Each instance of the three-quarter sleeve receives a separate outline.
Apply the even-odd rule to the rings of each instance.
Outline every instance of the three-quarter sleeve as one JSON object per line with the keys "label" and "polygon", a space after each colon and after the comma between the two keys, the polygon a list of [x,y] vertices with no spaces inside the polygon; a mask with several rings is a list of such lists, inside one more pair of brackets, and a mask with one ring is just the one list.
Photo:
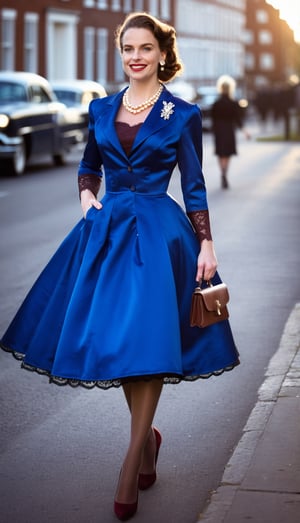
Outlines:
{"label": "three-quarter sleeve", "polygon": [[94,125],[93,104],[94,100],[90,103],[89,110],[89,130],[88,139],[82,159],[80,162],[78,170],[78,183],[79,193],[88,188],[95,196],[97,196],[100,186],[103,174],[102,169],[102,160],[99,148],[95,138]]}
{"label": "three-quarter sleeve", "polygon": [[182,192],[187,214],[194,228],[198,238],[201,244],[203,239],[212,240],[205,182],[202,167],[202,126],[201,113],[199,107],[195,106],[191,117],[182,131],[178,149],[178,166],[180,171]]}

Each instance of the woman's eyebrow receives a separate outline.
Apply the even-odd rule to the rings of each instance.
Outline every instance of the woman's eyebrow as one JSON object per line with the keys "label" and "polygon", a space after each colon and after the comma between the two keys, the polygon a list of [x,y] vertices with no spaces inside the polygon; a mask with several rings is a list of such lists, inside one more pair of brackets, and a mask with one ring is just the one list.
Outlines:
{"label": "woman's eyebrow", "polygon": [[[148,46],[153,46],[153,43],[149,42],[146,42],[141,44],[140,43],[139,47]],[[123,47],[133,47],[134,45],[135,44],[125,43],[124,42]]]}

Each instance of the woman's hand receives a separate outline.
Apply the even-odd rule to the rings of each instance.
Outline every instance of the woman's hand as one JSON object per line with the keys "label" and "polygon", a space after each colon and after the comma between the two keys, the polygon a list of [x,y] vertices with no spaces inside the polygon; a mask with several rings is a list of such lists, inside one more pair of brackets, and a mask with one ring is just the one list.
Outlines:
{"label": "woman's hand", "polygon": [[96,199],[94,194],[88,189],[86,189],[81,192],[80,196],[81,204],[82,209],[84,218],[86,218],[87,213],[90,208],[94,207],[99,210],[103,207],[101,203]]}
{"label": "woman's hand", "polygon": [[203,240],[201,244],[201,250],[198,257],[197,268],[196,281],[200,281],[201,279],[208,280],[212,278],[215,274],[217,267],[217,260],[212,241]]}
{"label": "woman's hand", "polygon": [[249,140],[251,139],[251,135],[247,129],[243,129],[243,132],[246,139]]}

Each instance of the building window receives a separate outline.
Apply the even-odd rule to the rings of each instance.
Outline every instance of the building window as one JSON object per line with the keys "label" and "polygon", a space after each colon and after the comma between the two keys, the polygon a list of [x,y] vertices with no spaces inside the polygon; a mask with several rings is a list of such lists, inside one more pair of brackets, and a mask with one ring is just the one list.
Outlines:
{"label": "building window", "polygon": [[24,67],[25,71],[36,73],[37,71],[38,42],[38,15],[35,13],[25,13],[24,22]]}
{"label": "building window", "polygon": [[161,16],[163,20],[169,20],[170,18],[170,0],[161,0],[160,4],[161,6]]}
{"label": "building window", "polygon": [[158,16],[159,16],[158,4],[158,0],[149,0],[149,10],[152,15],[157,17]]}
{"label": "building window", "polygon": [[268,23],[269,19],[268,12],[262,9],[260,9],[256,11],[256,18],[257,22],[261,24],[265,24]]}
{"label": "building window", "polygon": [[97,5],[98,9],[102,9],[103,10],[107,9],[108,5],[108,1],[106,0],[98,0],[97,3]]}
{"label": "building window", "polygon": [[258,32],[258,40],[260,44],[265,45],[272,44],[272,35],[270,31],[266,30],[262,30]]}
{"label": "building window", "polygon": [[260,56],[260,69],[266,71],[270,71],[274,69],[274,57],[272,54],[268,53],[262,53]]}
{"label": "building window", "polygon": [[95,47],[94,43],[95,39],[95,29],[92,27],[86,27],[84,31],[84,78],[90,80],[94,80],[94,59]]}
{"label": "building window", "polygon": [[143,12],[145,10],[144,7],[144,0],[134,0],[134,11],[141,12]]}
{"label": "building window", "polygon": [[111,5],[112,12],[113,11],[120,11],[121,7],[121,3],[120,0],[112,0]]}
{"label": "building window", "polygon": [[253,70],[255,66],[255,59],[253,53],[246,53],[245,58],[245,68],[248,70]]}
{"label": "building window", "polygon": [[84,7],[90,8],[95,6],[95,0],[84,0]]}
{"label": "building window", "polygon": [[243,36],[243,40],[246,45],[252,45],[254,42],[254,36],[253,31],[246,29]]}
{"label": "building window", "polygon": [[132,11],[132,0],[123,0],[123,9],[125,13],[128,13]]}
{"label": "building window", "polygon": [[14,70],[15,68],[14,41],[15,43],[15,29],[16,11],[9,9],[3,9],[1,15],[2,13],[1,32],[1,70]]}
{"label": "building window", "polygon": [[100,83],[105,85],[107,80],[107,67],[108,45],[108,29],[102,28],[97,31],[97,81]]}

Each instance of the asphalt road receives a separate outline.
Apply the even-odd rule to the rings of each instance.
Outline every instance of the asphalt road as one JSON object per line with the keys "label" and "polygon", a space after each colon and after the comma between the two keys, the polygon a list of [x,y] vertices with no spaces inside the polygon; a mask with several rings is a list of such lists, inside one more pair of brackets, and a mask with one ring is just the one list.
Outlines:
{"label": "asphalt road", "polygon": [[[204,136],[204,165],[208,187],[211,219],[220,272],[231,292],[230,311],[232,328],[241,354],[241,365],[233,371],[217,378],[174,386],[165,386],[155,420],[163,435],[158,467],[158,481],[150,491],[141,493],[135,522],[195,523],[211,491],[217,487],[225,465],[240,437],[244,424],[256,401],[257,390],[264,378],[264,373],[270,359],[278,347],[283,327],[293,306],[300,296],[299,196],[300,156],[299,145],[246,142],[240,137],[239,156],[232,160],[230,175],[231,190],[223,192],[219,187],[219,176],[210,136]],[[129,419],[121,390],[100,391],[65,388],[49,385],[46,378],[19,369],[19,363],[6,353],[0,353],[0,412],[1,418],[0,447],[0,520],[4,523],[47,523],[53,521],[63,523],[112,523],[116,520],[112,511],[114,491],[128,436]],[[2,333],[21,300],[53,252],[73,225],[81,218],[76,186],[76,173],[79,156],[75,153],[65,168],[54,168],[49,164],[33,166],[21,179],[0,177],[1,272],[0,328]],[[179,178],[176,172],[171,185],[171,193],[180,200]]]}

